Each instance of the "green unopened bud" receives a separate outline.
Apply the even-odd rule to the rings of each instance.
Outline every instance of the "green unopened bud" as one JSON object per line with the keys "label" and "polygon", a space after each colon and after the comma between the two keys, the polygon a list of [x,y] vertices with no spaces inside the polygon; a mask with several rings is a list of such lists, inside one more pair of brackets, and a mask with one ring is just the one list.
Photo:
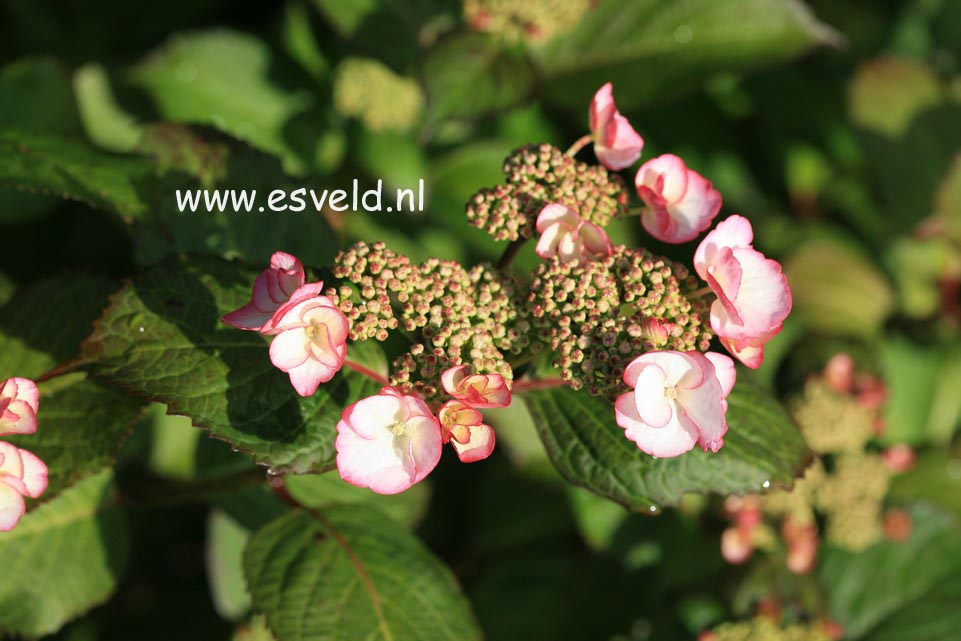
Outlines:
{"label": "green unopened bud", "polygon": [[385,130],[404,131],[411,129],[418,121],[423,110],[424,98],[419,85],[412,79],[398,75],[377,60],[361,58],[348,58],[341,63],[337,70],[333,90],[335,108],[343,115],[360,119],[370,130],[381,131]]}

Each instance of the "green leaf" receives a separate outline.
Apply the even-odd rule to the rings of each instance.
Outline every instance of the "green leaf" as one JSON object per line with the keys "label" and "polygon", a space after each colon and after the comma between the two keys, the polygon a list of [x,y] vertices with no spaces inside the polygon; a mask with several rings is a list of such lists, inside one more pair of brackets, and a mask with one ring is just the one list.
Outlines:
{"label": "green leaf", "polygon": [[644,453],[625,437],[622,429],[615,423],[613,405],[608,401],[566,388],[531,391],[523,395],[551,459],[562,475],[572,482],[636,511],[656,511],[659,504],[676,505],[683,495],[690,492],[727,494],[757,492],[768,486],[790,486],[810,461],[811,454],[792,419],[775,399],[742,376],[728,399],[727,419],[729,427],[723,448],[718,453],[706,453],[697,448],[676,458],[658,459]]}
{"label": "green leaf", "polygon": [[113,287],[107,280],[87,274],[80,273],[44,280],[18,292],[0,311],[0,380],[15,376],[36,379],[58,365],[76,356],[82,339],[90,333],[93,322],[107,303],[107,296]]}
{"label": "green leaf", "polygon": [[944,341],[922,344],[898,335],[892,335],[885,338],[880,350],[883,378],[888,388],[888,397],[884,406],[885,430],[881,438],[888,443],[909,443],[916,444],[926,441],[944,444],[949,442],[961,420],[961,400],[957,393],[957,382],[961,376],[961,347],[956,342]]}
{"label": "green leaf", "polygon": [[616,534],[631,513],[625,510],[622,506],[607,500],[600,496],[575,486],[568,486],[568,493],[571,504],[571,508],[581,534],[588,546],[594,551],[602,551],[610,547]]}
{"label": "green leaf", "polygon": [[111,304],[84,345],[83,356],[94,374],[109,383],[123,387],[147,399],[167,404],[168,412],[189,417],[195,426],[206,429],[216,438],[226,440],[236,449],[253,454],[256,461],[279,473],[323,472],[334,467],[336,424],[344,407],[360,398],[374,394],[380,385],[350,371],[342,372],[307,399],[297,396],[287,377],[269,362],[267,341],[260,334],[237,330],[222,323],[220,317],[248,302],[255,273],[235,263],[208,257],[174,258],[140,275],[113,297]]}
{"label": "green leaf", "polygon": [[156,190],[152,163],[140,157],[110,155],[76,140],[49,134],[38,134],[5,129],[0,131],[0,186],[7,186],[25,191],[59,196],[116,214],[128,220],[148,218],[151,198]]}
{"label": "green leaf", "polygon": [[854,123],[866,130],[870,130],[888,137],[899,137],[906,132],[912,120],[923,111],[937,106],[942,102],[944,91],[936,73],[922,62],[906,58],[888,57],[869,61],[861,66],[852,80],[849,95],[851,118]]}
{"label": "green leaf", "polygon": [[[83,132],[78,116],[77,107],[66,71],[54,61],[46,59],[26,59],[14,62],[0,69],[0,122],[6,128],[16,128],[20,130],[68,135],[78,135]],[[0,187],[0,216],[4,222],[21,222],[34,220],[48,213],[59,204],[58,199],[47,195],[27,193],[9,188]]]}
{"label": "green leaf", "polygon": [[424,63],[423,76],[427,91],[430,112],[434,119],[457,118],[471,118],[503,110],[524,101],[533,90],[534,74],[531,64],[521,48],[507,46],[481,33],[468,33],[448,38],[430,51]]}
{"label": "green leaf", "polygon": [[251,599],[244,580],[243,569],[243,551],[250,539],[250,531],[223,510],[216,509],[210,512],[207,523],[207,552],[206,557],[211,594],[215,609],[220,616],[228,620],[235,621],[242,619],[251,609]]}
{"label": "green leaf", "polygon": [[[228,30],[214,30],[178,35],[130,71],[131,82],[149,94],[163,118],[183,122],[210,124],[265,151],[282,157],[286,168],[293,173],[303,173],[312,159],[322,120],[310,111],[315,105],[315,98],[305,90],[289,91],[277,78],[278,59],[267,45],[255,36]],[[294,126],[307,128],[294,133]]]}
{"label": "green leaf", "polygon": [[908,237],[899,237],[889,246],[885,257],[885,261],[897,285],[900,311],[907,316],[917,319],[927,318],[939,312],[942,305],[942,283],[950,274],[961,271],[961,253],[948,238],[934,237],[919,239]]}
{"label": "green leaf", "polygon": [[103,66],[95,63],[90,63],[76,70],[73,80],[79,111],[87,136],[98,146],[112,151],[127,152],[133,150],[142,134],[142,129],[133,116],[125,111],[116,100],[107,71]]}
{"label": "green leaf", "polygon": [[220,616],[228,620],[237,621],[247,617],[251,609],[251,598],[243,573],[243,559],[244,551],[253,533],[290,509],[275,494],[261,485],[223,496],[217,502],[217,506],[210,513],[208,519],[206,554],[208,581],[215,608]]}
{"label": "green leaf", "polygon": [[0,630],[32,637],[54,633],[67,622],[106,600],[115,589],[126,562],[129,549],[127,524],[123,514],[116,508],[111,473],[105,472],[81,482],[52,501],[25,516],[14,530],[0,534],[0,567],[5,568],[0,586]]}
{"label": "green leaf", "polygon": [[896,503],[925,502],[933,504],[955,515],[961,521],[961,460],[951,453],[940,451],[929,451],[920,455],[912,468],[906,473],[893,476],[887,499]]}
{"label": "green leaf", "polygon": [[131,431],[142,406],[138,400],[96,382],[72,374],[41,384],[39,427],[35,434],[5,438],[19,447],[29,450],[45,462],[49,471],[49,484],[40,501],[47,502],[78,481],[111,466],[122,443]]}
{"label": "green leaf", "polygon": [[935,196],[935,220],[956,243],[961,243],[961,153],[958,153],[952,160],[949,170],[944,176]]}
{"label": "green leaf", "polygon": [[290,476],[286,478],[285,487],[293,498],[300,504],[307,507],[318,508],[333,505],[356,504],[377,509],[398,523],[412,527],[422,518],[426,510],[430,494],[429,483],[420,483],[397,495],[385,495],[377,494],[365,488],[358,488],[341,479],[335,471],[319,475]]}
{"label": "green leaf", "polygon": [[165,405],[153,403],[145,413],[145,427],[149,427],[150,448],[147,464],[151,473],[163,478],[181,482],[207,480],[214,482],[225,477],[239,475],[255,467],[249,456],[232,450],[227,443],[209,438],[200,430],[194,428],[188,417],[167,414]]}
{"label": "green leaf", "polygon": [[[329,264],[335,252],[333,234],[323,215],[316,211],[308,194],[302,194],[307,207],[305,211],[259,211],[273,190],[284,189],[289,193],[301,187],[284,174],[280,163],[274,158],[230,137],[208,129],[193,128],[175,123],[160,123],[147,127],[139,149],[154,156],[165,174],[156,214],[162,226],[137,226],[135,230],[139,262],[151,265],[170,253],[179,252],[216,253],[228,258],[242,258],[254,264],[267,264],[271,255],[279,249],[295,254],[306,264]],[[209,211],[201,204],[196,211],[179,211],[177,190],[198,195],[199,188],[256,191],[256,206],[251,211],[235,210],[230,203],[226,209]]]}
{"label": "green leaf", "polygon": [[954,157],[961,148],[961,130],[954,125],[961,117],[961,102],[951,97],[934,69],[916,61],[891,57],[874,60],[861,67],[852,81],[849,96],[852,118],[858,127],[865,158],[889,215],[876,217],[876,224],[890,233],[905,234],[930,215],[937,205],[936,194],[939,182],[948,172]]}
{"label": "green leaf", "polygon": [[344,506],[318,512],[295,511],[278,519],[256,533],[245,553],[245,571],[256,609],[266,615],[268,624],[278,641],[306,641],[337,638],[376,641],[436,640],[465,641],[482,638],[468,603],[449,570],[413,536],[376,510],[359,506]]}
{"label": "green leaf", "polygon": [[793,313],[811,329],[833,335],[839,334],[868,337],[876,336],[894,306],[894,295],[884,275],[870,261],[848,245],[830,240],[815,240],[805,244],[792,254],[784,267],[793,295]]}
{"label": "green leaf", "polygon": [[[940,636],[922,636],[906,635],[902,629],[887,629],[891,622],[900,620],[905,626],[912,617],[909,612],[943,595],[940,588],[946,580],[954,584],[961,579],[961,548],[956,544],[961,533],[955,520],[931,508],[919,506],[910,510],[913,526],[911,537],[903,543],[882,542],[860,553],[829,547],[823,553],[819,565],[823,585],[830,586],[829,595],[832,617],[844,627],[845,638],[856,639],[860,638],[920,641],[955,638]],[[932,618],[927,622],[932,626],[938,626],[938,618],[952,618],[956,616],[956,602],[934,613],[928,612]]]}
{"label": "green leaf", "polygon": [[788,60],[817,45],[838,42],[839,38],[832,30],[817,21],[806,6],[797,0],[687,0],[681,3],[671,0],[605,0],[583,18],[573,31],[552,41],[539,52],[539,59],[547,74],[547,100],[585,112],[594,92],[605,81],[613,81],[618,108],[631,109],[662,101],[696,87],[718,72],[739,72]]}
{"label": "green leaf", "polygon": [[62,66],[50,59],[23,59],[8,65],[0,69],[0,121],[7,127],[30,131],[44,131],[49,133],[70,134],[83,133],[68,74]]}
{"label": "green leaf", "polygon": [[249,623],[239,628],[233,637],[233,641],[275,641],[274,637],[267,626],[266,619],[262,616],[254,616]]}
{"label": "green leaf", "polygon": [[344,2],[340,0],[313,0],[313,4],[342,38],[349,40],[361,49],[375,55],[397,69],[403,69],[415,60],[425,36],[433,37],[432,31],[446,22],[453,22],[453,12],[459,9],[458,4],[450,0],[355,0]]}

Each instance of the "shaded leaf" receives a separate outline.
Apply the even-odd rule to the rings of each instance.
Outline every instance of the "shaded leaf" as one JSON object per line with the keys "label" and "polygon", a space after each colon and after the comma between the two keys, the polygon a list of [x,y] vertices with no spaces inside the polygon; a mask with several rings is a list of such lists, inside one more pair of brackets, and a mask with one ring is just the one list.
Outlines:
{"label": "shaded leaf", "polygon": [[336,0],[313,0],[314,5],[340,36],[366,51],[377,56],[398,70],[413,62],[419,51],[427,27],[445,20],[451,21],[459,6],[451,0],[354,0],[347,2]]}
{"label": "shaded leaf", "polygon": [[[314,97],[308,91],[287,89],[277,78],[278,60],[268,46],[257,37],[239,32],[221,29],[177,35],[130,71],[131,82],[149,93],[163,118],[182,122],[210,124],[265,151],[283,157],[286,169],[302,174],[313,155],[313,145],[320,134],[318,118],[306,115],[314,105]],[[292,128],[305,125],[306,129],[293,136]]]}
{"label": "shaded leaf", "polygon": [[16,293],[0,312],[0,380],[15,376],[36,379],[58,365],[76,356],[79,352],[80,342],[90,333],[93,323],[107,303],[107,296],[115,287],[103,278],[81,273],[41,281]]}
{"label": "shaded leaf", "polygon": [[300,504],[307,507],[318,508],[334,505],[357,504],[377,509],[398,523],[413,527],[425,513],[430,494],[429,484],[424,482],[415,485],[402,493],[394,495],[381,495],[364,488],[356,487],[341,479],[336,470],[318,475],[289,476],[284,485],[292,497]]}
{"label": "shaded leaf", "polygon": [[470,118],[499,111],[526,100],[533,88],[534,72],[523,50],[517,47],[509,47],[483,34],[469,33],[448,38],[431,50],[424,63],[423,76],[427,91],[430,112],[434,119],[457,118]]}
{"label": "shaded leaf", "polygon": [[[144,264],[155,263],[169,253],[180,252],[216,253],[227,258],[242,258],[254,264],[266,265],[274,251],[283,250],[298,256],[306,264],[328,264],[335,251],[332,232],[323,215],[317,212],[308,194],[301,193],[306,207],[304,211],[273,211],[265,207],[273,190],[285,190],[289,194],[305,185],[293,183],[276,159],[241,142],[207,128],[193,128],[175,123],[158,123],[148,127],[139,149],[155,157],[165,174],[156,214],[162,226],[138,226],[135,230],[139,261]],[[206,208],[200,188],[217,190],[225,194],[229,190],[250,192],[250,210],[236,209],[228,198],[225,208],[215,205],[210,211]],[[178,189],[183,194],[193,194],[198,208],[181,210],[178,204]],[[293,205],[289,198],[284,204]]]}
{"label": "shaded leaf", "polygon": [[723,2],[712,0],[604,0],[570,33],[556,39],[540,50],[538,58],[548,77],[546,88],[548,100],[586,113],[592,95],[604,81],[613,81],[618,106],[623,110],[665,100],[683,91],[695,88],[708,78],[722,71],[737,72],[785,61],[819,44],[836,43],[839,36],[816,20],[807,7],[797,0],[734,0]]}
{"label": "shaded leaf", "polygon": [[148,218],[151,199],[156,191],[152,163],[140,157],[110,155],[76,140],[49,134],[37,134],[14,130],[0,130],[0,186],[7,186],[30,192],[53,195],[72,200],[116,214],[128,220]]}

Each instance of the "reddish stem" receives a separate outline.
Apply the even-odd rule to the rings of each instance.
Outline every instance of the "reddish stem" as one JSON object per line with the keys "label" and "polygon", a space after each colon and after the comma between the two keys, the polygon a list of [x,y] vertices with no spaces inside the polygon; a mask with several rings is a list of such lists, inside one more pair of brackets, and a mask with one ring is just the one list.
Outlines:
{"label": "reddish stem", "polygon": [[570,148],[566,151],[566,155],[570,157],[574,157],[582,148],[588,144],[593,140],[592,135],[588,134],[583,136],[573,143]]}
{"label": "reddish stem", "polygon": [[564,379],[556,377],[551,378],[537,379],[527,379],[514,382],[512,392],[519,392],[543,389],[549,389],[567,386],[568,384]]}
{"label": "reddish stem", "polygon": [[356,362],[345,360],[344,365],[349,368],[361,374],[382,385],[388,385],[389,383],[388,378]]}

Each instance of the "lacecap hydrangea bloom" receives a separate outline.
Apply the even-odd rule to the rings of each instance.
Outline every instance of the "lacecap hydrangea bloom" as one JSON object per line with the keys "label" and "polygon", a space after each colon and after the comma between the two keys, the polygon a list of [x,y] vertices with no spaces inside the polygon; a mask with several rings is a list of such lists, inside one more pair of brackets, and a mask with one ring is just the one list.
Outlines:
{"label": "lacecap hydrangea bloom", "polygon": [[[527,386],[566,386],[610,401],[611,418],[640,449],[654,456],[679,456],[696,446],[711,454],[722,448],[727,430],[727,401],[737,374],[732,359],[713,350],[714,339],[751,368],[761,364],[764,343],[776,335],[790,310],[790,290],[778,264],[753,248],[753,230],[745,217],[730,216],[703,239],[688,264],[656,255],[647,249],[612,243],[605,228],[613,219],[639,213],[644,228],[658,240],[677,243],[692,241],[709,228],[721,207],[721,197],[710,182],[673,154],[643,162],[634,179],[641,206],[631,209],[624,179],[615,172],[633,165],[641,156],[644,141],[614,103],[611,84],[598,89],[589,108],[590,131],[565,152],[549,144],[526,144],[504,160],[504,183],[479,190],[466,204],[467,221],[507,245],[497,263],[466,267],[453,260],[433,258],[417,263],[379,243],[357,243],[336,255],[327,284],[308,282],[299,260],[279,251],[255,282],[250,303],[223,318],[228,324],[273,336],[268,358],[289,377],[297,393],[308,397],[347,368],[384,386],[378,395],[350,402],[338,422],[337,465],[346,481],[383,493],[396,493],[423,479],[438,463],[443,445],[449,443],[461,462],[478,462],[492,454],[497,438],[482,410],[510,405],[514,392]],[[369,340],[388,342],[394,357],[385,375],[372,371],[350,359],[351,344]],[[534,252],[542,261],[527,275],[511,271],[512,258],[536,236]],[[601,165],[589,165],[573,157],[591,141]],[[529,375],[550,362],[558,374],[535,381]]]}

